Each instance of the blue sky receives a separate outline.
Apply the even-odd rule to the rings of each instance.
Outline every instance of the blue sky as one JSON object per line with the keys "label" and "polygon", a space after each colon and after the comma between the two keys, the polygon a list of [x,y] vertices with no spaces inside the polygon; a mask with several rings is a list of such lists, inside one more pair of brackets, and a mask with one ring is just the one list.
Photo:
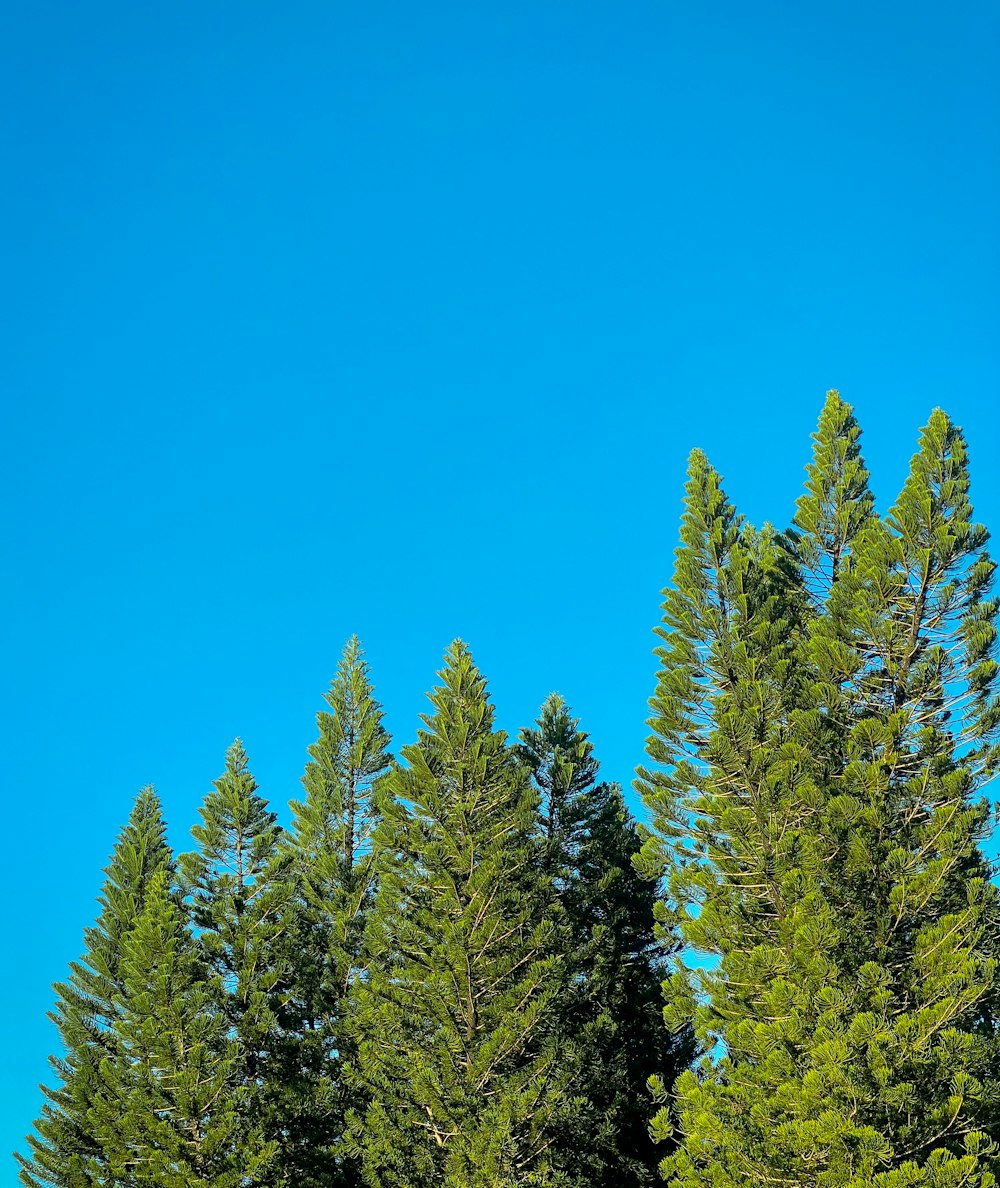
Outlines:
{"label": "blue sky", "polygon": [[0,1073],[0,1150],[14,1149],[31,1124],[55,1034],[44,1014],[93,914],[101,868],[138,787],[157,784],[179,849],[233,736],[243,736],[263,789],[281,808],[296,792],[317,709],[346,635],[361,634],[394,735],[409,742],[446,643],[466,637],[491,683],[502,725],[516,731],[553,687],[567,696],[593,735],[607,775],[627,782],[641,755],[659,591],[670,575],[686,452],[703,445],[750,518],[788,521],[825,389],[836,385],[856,407],[882,505],[899,487],[921,423],[941,404],[969,433],[979,517],[999,531],[1000,211],[1000,7],[975,0],[948,11],[932,3],[505,3],[74,4],[16,0],[0,13],[0,259],[0,498],[4,568],[0,599],[4,663],[0,781],[7,817],[6,1050]]}

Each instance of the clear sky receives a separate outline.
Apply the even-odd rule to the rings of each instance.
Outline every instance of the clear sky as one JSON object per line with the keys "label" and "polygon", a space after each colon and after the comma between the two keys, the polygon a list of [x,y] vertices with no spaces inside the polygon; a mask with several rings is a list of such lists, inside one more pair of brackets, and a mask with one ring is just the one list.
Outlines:
{"label": "clear sky", "polygon": [[360,633],[395,737],[409,742],[446,643],[461,634],[490,680],[502,725],[516,731],[553,687],[567,696],[593,735],[607,775],[627,782],[641,757],[659,591],[670,575],[686,452],[703,445],[750,518],[788,522],[824,391],[834,385],[855,404],[882,505],[897,491],[920,425],[939,403],[968,430],[979,515],[999,533],[1000,313],[1000,8],[993,2],[682,3],[676,0],[461,3],[61,3],[9,0],[0,11],[0,490],[2,513],[0,784],[7,820],[3,1004],[8,1036],[0,1069],[0,1150],[12,1150],[30,1126],[56,1032],[43,1016],[94,912],[102,866],[139,786],[157,784],[179,849],[230,741],[239,732],[264,790],[281,808],[296,793],[314,718],[346,635]]}

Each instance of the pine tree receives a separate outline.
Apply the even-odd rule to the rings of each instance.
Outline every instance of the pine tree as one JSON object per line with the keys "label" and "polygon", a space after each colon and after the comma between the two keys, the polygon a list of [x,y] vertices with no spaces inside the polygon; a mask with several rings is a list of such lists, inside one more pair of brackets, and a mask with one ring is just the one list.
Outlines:
{"label": "pine tree", "polygon": [[[280,1144],[267,1183],[279,1183],[286,1171],[284,1143],[287,1094],[295,1090],[285,1080],[297,1017],[293,1002],[293,956],[298,935],[290,857],[281,845],[282,830],[259,792],[241,742],[237,739],[227,751],[225,770],[200,809],[202,824],[191,829],[199,849],[181,856],[179,863],[192,918],[205,963],[212,975],[223,1014],[238,1044],[236,1089],[248,1136],[255,1135],[260,1122],[265,1142]],[[247,1164],[266,1166],[260,1151],[246,1147],[243,1154]]]}
{"label": "pine tree", "polygon": [[672,1022],[692,1017],[708,1055],[699,1070],[679,1078],[673,1111],[664,1106],[655,1127],[663,1137],[676,1122],[681,1148],[664,1160],[663,1171],[677,1185],[809,1184],[817,1188],[992,1187],[997,1169],[996,1018],[1000,935],[997,895],[978,845],[989,826],[988,808],[973,795],[996,761],[995,602],[986,595],[994,567],[984,553],[985,533],[971,518],[965,446],[959,431],[938,411],[925,429],[903,493],[885,518],[875,517],[852,411],[832,392],[821,417],[807,488],[789,536],[756,532],[739,519],[702,454],[693,456],[673,588],[666,593],[650,755],[656,764],[639,778],[655,821],[643,861],[669,875],[664,920],[673,921],[691,950],[717,959],[695,970],[678,961],[666,985]]}
{"label": "pine tree", "polygon": [[599,768],[589,738],[558,693],[546,699],[534,728],[521,730],[519,756],[531,772],[539,797],[538,831],[541,835],[543,867],[567,919],[564,985],[557,1019],[579,1100],[564,1122],[558,1145],[561,1163],[574,1177],[593,1188],[651,1182],[659,1159],[647,1129],[653,1105],[647,1090],[648,1077],[658,1073],[670,1083],[689,1055],[686,1037],[674,1042],[663,1024],[661,988],[663,958],[653,931],[657,885],[640,878],[632,862],[641,842],[618,785],[596,782]]}
{"label": "pine tree", "polygon": [[527,774],[495,724],[485,684],[464,644],[456,642],[449,650],[417,743],[402,749],[404,764],[387,777],[386,815],[377,844],[396,859],[383,878],[371,924],[377,947],[371,976],[358,987],[359,1066],[371,1098],[366,1114],[353,1118],[352,1139],[363,1158],[365,1181],[374,1188],[434,1186],[481,1188],[549,1182],[549,1124],[564,1094],[553,1033],[553,1013],[561,980],[551,902],[531,836],[536,801]]}
{"label": "pine tree", "polygon": [[91,1114],[91,1123],[107,1156],[107,1178],[98,1182],[130,1188],[236,1188],[270,1182],[266,1177],[274,1146],[265,1143],[258,1124],[248,1121],[240,1068],[240,1050],[177,901],[171,893],[165,869],[154,876],[140,919],[122,943],[122,987],[114,1030],[120,1054],[105,1061],[101,1071],[108,1090]]}
{"label": "pine tree", "polygon": [[377,854],[371,843],[380,818],[375,782],[390,768],[389,739],[357,636],[347,642],[335,677],[325,698],[331,711],[318,713],[319,739],[309,748],[310,760],[303,779],[305,799],[291,804],[294,816],[290,842],[300,895],[303,943],[295,968],[302,1015],[297,1057],[302,1102],[293,1120],[298,1148],[296,1187],[358,1182],[359,1172],[342,1148],[346,1110],[351,1098],[344,1080],[344,1066],[351,1057],[351,1036],[346,1026],[351,990],[367,965],[366,922],[376,892]]}
{"label": "pine tree", "polygon": [[861,431],[850,406],[833,390],[827,393],[817,432],[813,436],[813,458],[807,469],[806,491],[797,502],[793,528],[789,534],[797,549],[799,561],[817,611],[823,606],[850,556],[856,539],[862,530],[871,527],[874,521],[874,498],[869,487],[869,475],[860,448]]}
{"label": "pine tree", "polygon": [[593,746],[560,695],[553,693],[546,699],[534,727],[522,729],[519,738],[518,755],[531,773],[538,793],[539,803],[538,820],[542,843],[542,856],[545,872],[559,894],[564,895],[570,884],[578,883],[579,851],[587,835],[590,803],[585,794],[594,787],[599,766],[593,754]]}
{"label": "pine tree", "polygon": [[29,1136],[30,1156],[18,1156],[21,1183],[31,1188],[49,1185],[59,1188],[84,1188],[103,1183],[105,1158],[90,1121],[90,1113],[105,1090],[99,1071],[101,1061],[117,1059],[117,1039],[113,1029],[117,1014],[117,1000],[122,990],[121,956],[123,943],[141,914],[149,883],[157,872],[173,867],[159,801],[151,786],[140,791],[128,820],[120,835],[105,873],[106,879],[99,901],[101,911],[94,925],[85,930],[85,954],[80,960],[71,964],[69,979],[55,987],[58,998],[55,1010],[50,1016],[57,1025],[64,1054],[49,1059],[60,1083],[56,1089],[42,1087],[46,1098],[33,1135]]}

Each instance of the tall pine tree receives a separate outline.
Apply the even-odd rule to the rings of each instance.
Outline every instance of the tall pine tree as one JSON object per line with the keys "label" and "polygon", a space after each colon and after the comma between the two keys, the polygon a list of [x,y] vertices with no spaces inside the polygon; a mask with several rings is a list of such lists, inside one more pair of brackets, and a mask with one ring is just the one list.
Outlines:
{"label": "tall pine tree", "polygon": [[564,1060],[573,1067],[577,1098],[559,1130],[558,1154],[562,1165],[574,1178],[592,1188],[644,1184],[654,1179],[659,1158],[648,1131],[653,1102],[647,1090],[648,1077],[659,1073],[669,1084],[689,1057],[686,1035],[674,1041],[663,1022],[661,988],[663,957],[654,933],[655,883],[640,878],[632,862],[640,847],[640,838],[617,785],[597,782],[598,766],[590,740],[558,693],[547,698],[535,727],[521,730],[519,755],[532,774],[539,798],[538,827],[544,871],[566,915],[564,981],[557,1021],[564,1040]]}
{"label": "tall pine tree", "polygon": [[586,796],[594,789],[599,766],[594,756],[592,744],[560,695],[553,693],[546,699],[534,727],[522,729],[519,738],[518,755],[530,771],[538,793],[538,829],[542,846],[542,861],[545,872],[559,895],[565,897],[570,887],[579,883],[578,871],[580,850],[587,836],[592,797]]}
{"label": "tall pine tree", "polygon": [[[289,839],[301,902],[302,945],[296,965],[296,982],[302,1013],[297,1054],[302,1100],[297,1119],[298,1187],[358,1182],[359,1170],[343,1149],[346,1109],[353,1098],[345,1081],[345,1067],[352,1057],[352,1039],[347,1026],[351,991],[368,964],[366,925],[377,887],[377,855],[372,838],[381,817],[374,784],[390,768],[389,739],[357,636],[348,641],[326,699],[330,711],[317,714],[319,737],[309,748],[310,760],[303,779],[305,799],[292,802],[293,824]],[[354,1100],[355,1108],[363,1108],[363,1101]]]}
{"label": "tall pine tree", "polygon": [[675,1024],[692,1015],[708,1056],[699,1071],[680,1078],[675,1107],[657,1118],[661,1137],[676,1123],[682,1146],[664,1161],[664,1172],[678,1185],[809,1184],[819,1188],[992,1187],[996,1168],[997,895],[978,846],[988,826],[988,808],[973,795],[995,761],[995,601],[985,595],[994,568],[983,552],[986,532],[972,522],[964,441],[941,412],[925,428],[903,494],[883,520],[874,516],[852,411],[832,392],[822,415],[807,487],[791,535],[754,531],[739,519],[702,454],[693,456],[673,588],[666,593],[661,661],[649,752],[656,765],[639,776],[656,825],[643,860],[668,874],[667,911],[692,951],[716,957],[696,970],[679,961],[666,985]]}
{"label": "tall pine tree", "polygon": [[[237,739],[227,751],[225,770],[200,808],[202,823],[191,830],[199,849],[181,856],[179,864],[197,938],[228,1026],[237,1042],[237,1078],[226,1084],[238,1097],[225,1105],[241,1115],[248,1144],[255,1135],[279,1146],[267,1178],[270,1185],[293,1179],[294,1167],[286,1142],[286,1116],[295,1088],[286,1078],[298,1015],[294,1005],[293,968],[298,931],[290,855],[280,846],[282,830],[258,789],[241,742]],[[246,1147],[246,1165],[266,1166],[260,1151]]]}
{"label": "tall pine tree", "polygon": [[240,1043],[232,1033],[216,984],[210,978],[164,870],[154,876],[140,918],[121,946],[122,987],[114,1030],[119,1052],[103,1064],[102,1072],[108,1091],[91,1112],[91,1124],[106,1156],[107,1178],[97,1182],[127,1188],[236,1188],[269,1183],[275,1143],[266,1143],[258,1120],[251,1119],[247,1106],[250,1092],[242,1080]]}
{"label": "tall pine tree", "polygon": [[549,890],[542,876],[532,832],[536,800],[527,774],[495,723],[485,684],[466,646],[457,641],[448,651],[439,686],[429,696],[435,710],[386,782],[390,793],[378,844],[395,859],[381,884],[372,924],[379,945],[370,977],[359,986],[359,1063],[371,1101],[364,1116],[354,1118],[353,1139],[363,1159],[365,1180],[373,1188],[439,1186],[450,1188],[492,1188],[550,1181],[550,1124],[564,1094],[552,1019],[562,978]]}
{"label": "tall pine tree", "polygon": [[120,1058],[114,1029],[123,982],[121,966],[123,944],[140,917],[150,882],[159,871],[171,871],[172,861],[158,798],[150,786],[140,791],[129,818],[120,835],[105,873],[106,879],[99,901],[101,911],[94,925],[85,930],[85,954],[80,960],[71,964],[69,978],[55,987],[58,998],[55,1010],[50,1016],[57,1025],[64,1054],[49,1058],[60,1084],[55,1088],[42,1087],[46,1100],[29,1141],[30,1155],[18,1155],[21,1182],[29,1188],[82,1188],[105,1183],[106,1157],[91,1123],[91,1112],[106,1090],[100,1074],[101,1062]]}

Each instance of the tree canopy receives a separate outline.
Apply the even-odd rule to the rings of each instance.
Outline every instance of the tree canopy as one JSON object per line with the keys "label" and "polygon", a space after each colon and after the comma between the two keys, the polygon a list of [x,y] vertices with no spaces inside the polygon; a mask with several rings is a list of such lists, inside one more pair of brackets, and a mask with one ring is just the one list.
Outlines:
{"label": "tree canopy", "polygon": [[394,752],[364,651],[351,636],[326,694],[286,828],[258,785],[238,739],[202,803],[192,849],[175,860],[155,791],[143,788],[115,845],[82,955],[55,989],[59,1045],[40,1115],[17,1164],[25,1188],[641,1188],[662,1179],[678,1188],[996,1188],[1000,1175],[1000,898],[985,850],[996,816],[985,791],[1000,762],[995,569],[971,505],[968,451],[962,431],[939,409],[926,422],[898,498],[878,511],[852,407],[828,392],[801,493],[786,529],[745,520],[704,451],[691,452],[672,578],[664,592],[645,760],[637,768],[634,800],[601,774],[596,747],[563,696],[552,693],[515,737],[500,728],[486,681],[463,640],[451,643],[414,740]]}

